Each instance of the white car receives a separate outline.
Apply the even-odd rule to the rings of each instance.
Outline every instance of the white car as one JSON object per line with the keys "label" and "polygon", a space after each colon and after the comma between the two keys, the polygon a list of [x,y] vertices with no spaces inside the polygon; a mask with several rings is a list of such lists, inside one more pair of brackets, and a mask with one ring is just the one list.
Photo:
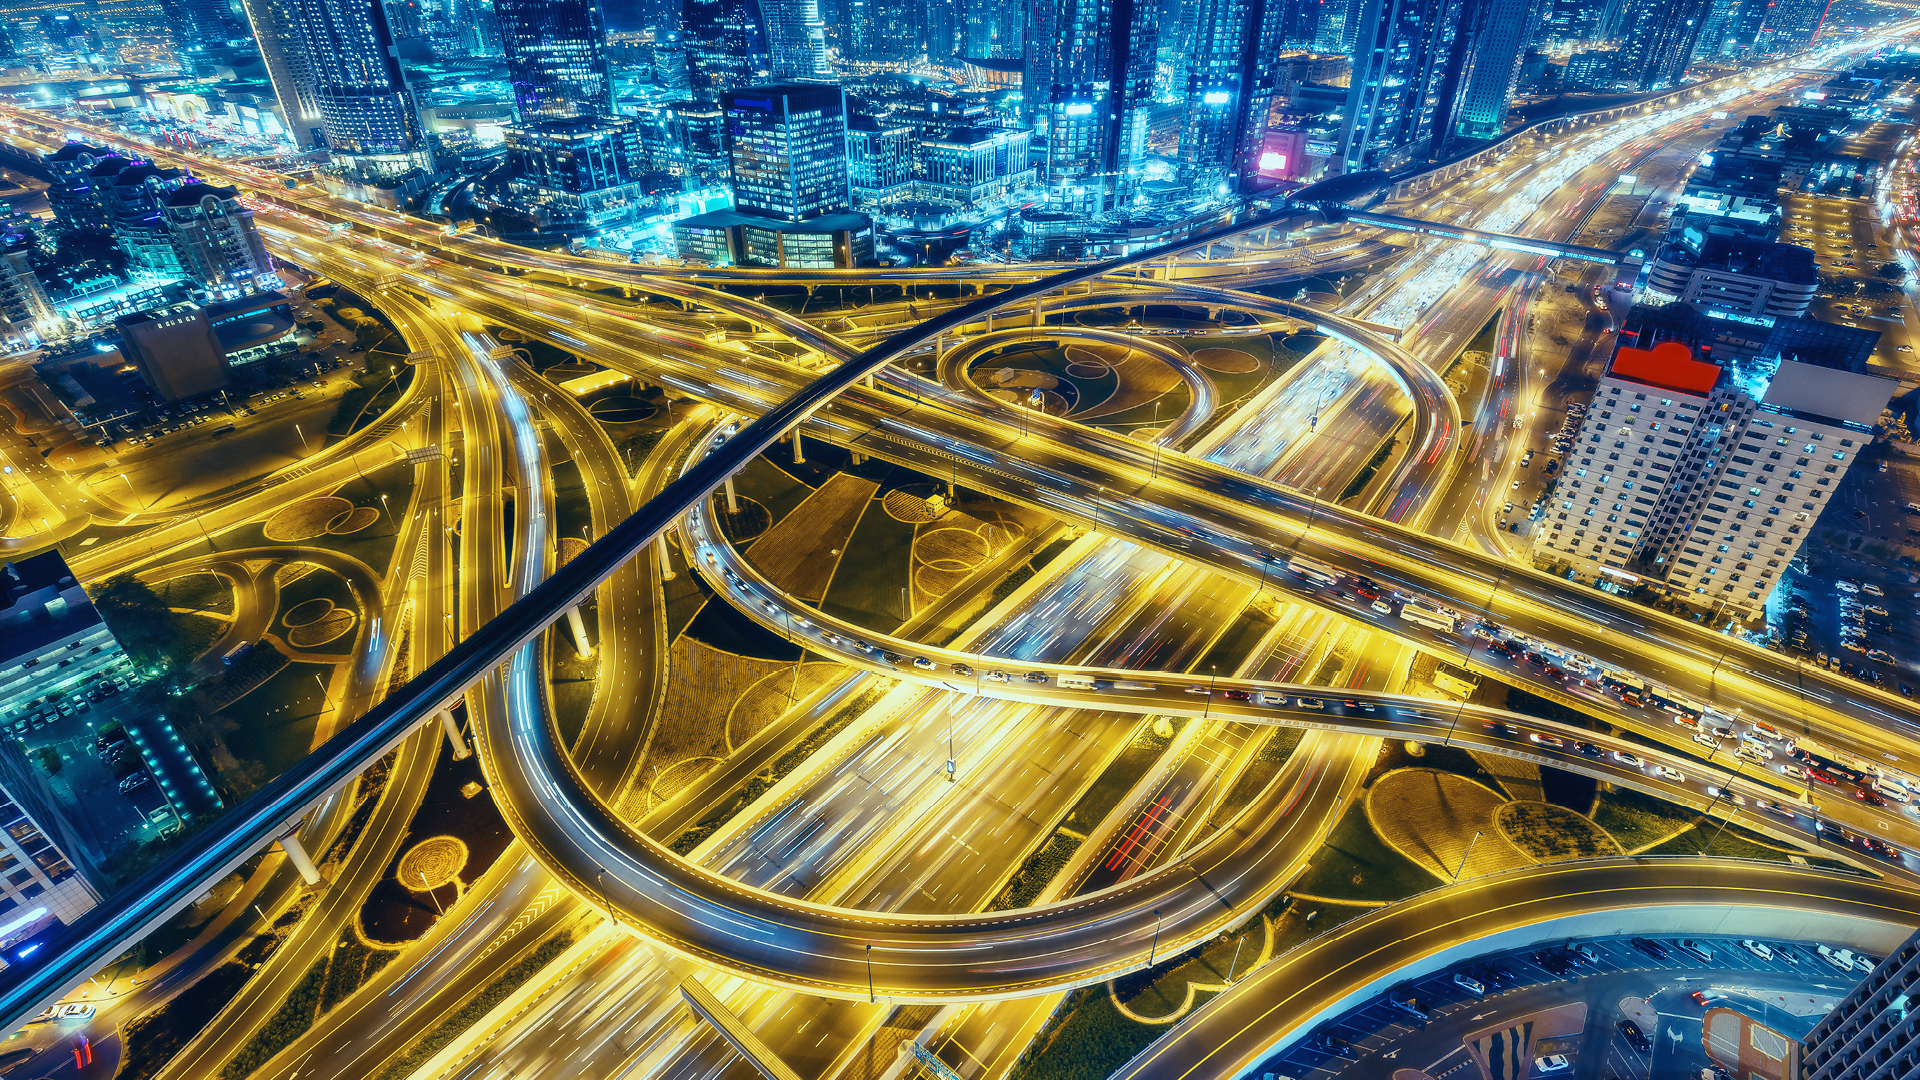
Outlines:
{"label": "white car", "polygon": [[1622,750],[1614,750],[1611,755],[1617,762],[1637,768],[1643,768],[1646,764],[1644,760],[1630,752]]}
{"label": "white car", "polygon": [[79,1020],[91,1018],[95,1013],[95,1006],[90,1003],[82,1002],[64,1003],[59,1008],[59,1015],[61,1020]]}
{"label": "white car", "polygon": [[1739,943],[1742,947],[1758,958],[1765,960],[1773,959],[1774,954],[1772,949],[1767,945],[1752,939],[1742,939]]}
{"label": "white car", "polygon": [[1533,1062],[1532,1074],[1538,1076],[1550,1075],[1567,1071],[1570,1067],[1569,1059],[1564,1055],[1556,1054],[1536,1057]]}
{"label": "white car", "polygon": [[1685,775],[1678,770],[1663,764],[1654,766],[1653,772],[1658,776],[1671,782],[1684,783],[1686,779]]}

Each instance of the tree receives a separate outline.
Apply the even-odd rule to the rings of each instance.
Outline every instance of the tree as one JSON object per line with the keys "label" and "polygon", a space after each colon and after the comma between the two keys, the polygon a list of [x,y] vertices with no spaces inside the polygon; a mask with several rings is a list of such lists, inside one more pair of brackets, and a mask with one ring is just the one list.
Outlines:
{"label": "tree", "polygon": [[1894,280],[1899,280],[1904,278],[1907,272],[1904,266],[1897,263],[1886,263],[1879,267],[1878,274],[1882,277]]}
{"label": "tree", "polygon": [[121,574],[109,580],[93,592],[92,599],[97,610],[125,651],[142,667],[167,666],[176,661],[175,651],[181,646],[172,633],[173,620],[166,604],[152,589],[131,574]]}

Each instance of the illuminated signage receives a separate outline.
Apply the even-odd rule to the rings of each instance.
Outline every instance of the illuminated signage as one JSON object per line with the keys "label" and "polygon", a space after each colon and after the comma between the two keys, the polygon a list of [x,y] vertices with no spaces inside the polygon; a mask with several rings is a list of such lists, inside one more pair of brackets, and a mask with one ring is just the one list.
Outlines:
{"label": "illuminated signage", "polygon": [[1065,115],[1070,116],[1083,116],[1091,114],[1093,110],[1093,106],[1089,103],[1071,103],[1066,106],[1064,110]]}
{"label": "illuminated signage", "polygon": [[1227,103],[1231,98],[1231,94],[1226,91],[1210,91],[1205,94],[1203,98],[1204,103],[1210,105],[1218,105]]}
{"label": "illuminated signage", "polygon": [[1285,169],[1287,160],[1284,154],[1274,151],[1268,151],[1261,154],[1258,165],[1261,171],[1276,171]]}
{"label": "illuminated signage", "polygon": [[1308,141],[1305,145],[1306,152],[1311,155],[1325,157],[1334,155],[1337,151],[1336,143],[1320,141]]}

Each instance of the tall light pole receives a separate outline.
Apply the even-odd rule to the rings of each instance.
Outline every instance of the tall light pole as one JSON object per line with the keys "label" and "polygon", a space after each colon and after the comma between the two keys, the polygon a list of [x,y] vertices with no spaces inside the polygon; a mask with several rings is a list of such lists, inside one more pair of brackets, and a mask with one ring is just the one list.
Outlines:
{"label": "tall light pole", "polygon": [[1157,940],[1161,926],[1161,913],[1159,909],[1154,909],[1153,913],[1156,920],[1154,935],[1150,947],[1149,964],[1149,968],[1152,967],[1157,949]]}
{"label": "tall light pole", "polygon": [[307,443],[305,439],[303,430],[299,424],[295,424],[296,431],[302,442],[303,450],[303,454],[307,452]]}
{"label": "tall light pole", "polygon": [[1452,876],[1454,881],[1457,882],[1474,847],[1483,834],[1481,831],[1477,830],[1460,862],[1459,866]]}
{"label": "tall light pole", "polygon": [[871,958],[872,946],[870,943],[865,946],[865,954],[869,979],[870,1003],[876,1003],[877,998],[875,993]]}

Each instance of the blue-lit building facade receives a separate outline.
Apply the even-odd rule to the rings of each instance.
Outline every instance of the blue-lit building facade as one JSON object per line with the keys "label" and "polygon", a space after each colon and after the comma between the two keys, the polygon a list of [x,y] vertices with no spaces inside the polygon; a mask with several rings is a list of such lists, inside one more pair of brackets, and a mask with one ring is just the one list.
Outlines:
{"label": "blue-lit building facade", "polygon": [[836,86],[776,84],[722,93],[720,102],[734,193],[734,208],[681,220],[674,225],[676,248],[682,257],[747,265],[807,267],[853,266],[872,260],[873,238],[871,220],[852,210],[845,94]]}
{"label": "blue-lit building facade", "polygon": [[607,32],[601,6],[596,0],[495,0],[494,10],[499,26],[515,108],[522,124],[538,120],[614,114],[611,73],[605,45]]}

